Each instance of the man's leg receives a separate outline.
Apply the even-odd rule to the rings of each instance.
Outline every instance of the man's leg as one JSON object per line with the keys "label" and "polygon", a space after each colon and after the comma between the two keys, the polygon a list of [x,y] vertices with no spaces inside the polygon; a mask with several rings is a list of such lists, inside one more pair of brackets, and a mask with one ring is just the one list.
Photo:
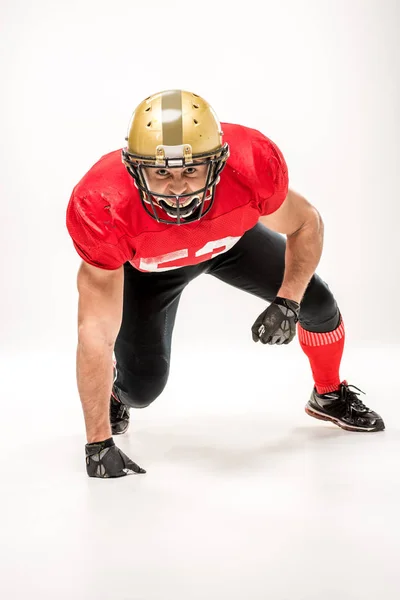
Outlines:
{"label": "man's leg", "polygon": [[[365,411],[356,393],[348,391],[347,381],[340,382],[339,370],[343,352],[345,336],[344,325],[337,303],[327,284],[315,273],[309,283],[300,305],[299,322],[298,326],[299,340],[302,349],[309,359],[315,385],[312,397],[319,404],[326,406],[334,400],[333,395],[329,396],[329,392],[339,393],[341,398],[340,412],[344,411],[347,402],[349,411],[355,414],[358,405],[360,416],[354,429],[370,431],[382,428],[383,421],[378,422],[378,415],[370,411],[369,423],[365,421]],[[285,237],[269,230],[265,226],[258,224],[244,235],[240,241],[229,251],[211,260],[207,271],[212,275],[231,285],[270,302],[276,297],[284,277],[286,241]],[[309,414],[318,418],[328,417],[322,409],[319,414],[308,409]],[[336,416],[330,420],[337,422]],[[345,426],[346,422],[337,424]]]}
{"label": "man's leg", "polygon": [[[144,273],[133,268],[128,262],[124,264],[124,291],[122,323],[114,348],[116,363],[116,377],[113,387],[113,397],[127,407],[145,408],[160,395],[166,385],[169,373],[172,335],[177,311],[182,291],[190,281],[203,271],[205,266],[186,267],[158,273]],[[121,433],[114,422],[113,433]],[[117,408],[114,402],[114,412],[118,412]],[[116,415],[114,421],[118,421]]]}

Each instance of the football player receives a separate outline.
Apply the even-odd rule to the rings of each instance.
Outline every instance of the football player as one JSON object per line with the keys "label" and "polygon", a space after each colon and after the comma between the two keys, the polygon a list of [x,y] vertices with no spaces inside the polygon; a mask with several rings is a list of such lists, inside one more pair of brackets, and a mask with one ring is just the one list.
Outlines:
{"label": "football player", "polygon": [[167,382],[170,365],[171,339],[180,298],[185,286],[201,274],[209,274],[232,286],[263,299],[268,305],[250,327],[253,341],[276,346],[291,343],[297,332],[300,345],[309,360],[314,386],[305,408],[308,415],[356,432],[376,432],[384,429],[383,419],[362,402],[359,389],[340,378],[339,371],[345,340],[344,322],[337,303],[327,284],[315,273],[323,248],[323,221],[317,209],[304,197],[288,187],[288,169],[281,151],[273,141],[258,131],[239,125],[220,123],[211,106],[200,96],[183,90],[169,90],[149,96],[136,108],[130,122],[125,147],[103,156],[74,187],[67,209],[67,227],[75,248],[82,260],[78,274],[79,307],[78,318],[77,380],[86,426],[86,467],[89,477],[107,478],[145,472],[116,446],[113,437],[127,431],[131,407],[145,408],[160,395]]}

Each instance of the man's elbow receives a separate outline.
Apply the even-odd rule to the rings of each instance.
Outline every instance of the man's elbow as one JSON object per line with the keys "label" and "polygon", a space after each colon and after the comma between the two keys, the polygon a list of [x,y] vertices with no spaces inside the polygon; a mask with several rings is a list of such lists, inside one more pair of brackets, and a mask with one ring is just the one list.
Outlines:
{"label": "man's elbow", "polygon": [[318,231],[318,233],[323,233],[324,229],[324,223],[322,217],[317,209],[311,205],[310,205],[306,213],[303,217],[302,224],[296,228],[293,232],[286,235],[290,236],[294,236],[304,230],[308,230],[313,229]]}
{"label": "man's elbow", "polygon": [[321,215],[317,209],[313,206],[311,206],[309,216],[307,220],[305,221],[304,225],[310,225],[317,228],[322,231],[324,230],[324,223]]}

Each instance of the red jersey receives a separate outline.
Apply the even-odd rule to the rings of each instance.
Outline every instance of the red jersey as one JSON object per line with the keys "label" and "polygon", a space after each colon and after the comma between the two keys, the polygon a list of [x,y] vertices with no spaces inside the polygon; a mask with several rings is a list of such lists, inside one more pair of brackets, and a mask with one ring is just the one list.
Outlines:
{"label": "red jersey", "polygon": [[198,221],[180,225],[159,223],[146,213],[133,179],[121,161],[121,150],[114,151],[102,157],[88,172],[74,188],[67,208],[67,228],[72,239],[76,250],[83,260],[90,264],[103,269],[117,269],[128,261],[137,269],[144,271],[163,271],[194,264],[208,260],[230,249],[244,234],[256,224],[260,216],[274,213],[283,202],[288,192],[288,173],[284,157],[278,147],[268,138],[256,130],[233,124],[221,123],[224,134],[223,141],[229,144],[230,154],[216,187],[214,204],[208,213]]}

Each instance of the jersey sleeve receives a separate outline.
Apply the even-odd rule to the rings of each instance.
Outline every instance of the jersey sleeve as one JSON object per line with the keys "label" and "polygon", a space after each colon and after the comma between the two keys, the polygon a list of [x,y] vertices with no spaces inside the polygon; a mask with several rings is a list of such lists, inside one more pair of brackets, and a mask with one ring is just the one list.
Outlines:
{"label": "jersey sleeve", "polygon": [[254,160],[258,175],[258,193],[257,204],[260,215],[268,215],[274,213],[282,204],[287,196],[289,183],[288,178],[288,168],[284,157],[277,145],[267,138],[257,140],[254,150]]}
{"label": "jersey sleeve", "polygon": [[72,194],[67,208],[66,219],[67,228],[73,242],[75,249],[80,257],[86,262],[96,267],[108,270],[115,270],[122,266],[130,258],[124,256],[124,251],[119,247],[118,240],[112,240],[116,243],[110,243],[104,239],[105,235],[101,223],[95,223],[84,214],[77,198]]}

